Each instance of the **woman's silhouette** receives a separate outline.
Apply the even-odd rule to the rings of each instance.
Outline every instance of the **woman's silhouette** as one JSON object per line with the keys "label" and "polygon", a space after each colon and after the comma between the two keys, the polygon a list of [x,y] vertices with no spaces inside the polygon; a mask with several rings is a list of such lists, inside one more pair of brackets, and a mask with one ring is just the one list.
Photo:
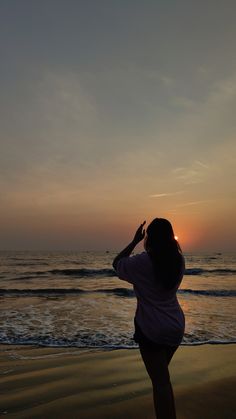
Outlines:
{"label": "woman's silhouette", "polygon": [[[144,221],[137,230],[131,243],[117,255],[113,262],[113,266],[119,278],[132,283],[137,299],[137,307],[134,321],[135,327],[134,339],[139,345],[141,355],[153,385],[153,397],[157,419],[176,419],[174,397],[168,369],[170,361],[181,342],[184,334],[185,320],[183,312],[177,300],[176,293],[183,277],[185,267],[184,260],[179,244],[175,238],[172,226],[168,220],[156,217],[149,225],[145,234],[144,226],[146,222]],[[135,247],[145,236],[144,246],[145,252],[129,257]]]}

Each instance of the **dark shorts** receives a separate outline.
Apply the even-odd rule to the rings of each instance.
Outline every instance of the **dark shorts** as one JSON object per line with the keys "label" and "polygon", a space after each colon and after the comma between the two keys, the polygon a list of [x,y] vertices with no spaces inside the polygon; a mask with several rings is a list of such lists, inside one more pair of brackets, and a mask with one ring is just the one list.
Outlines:
{"label": "dark shorts", "polygon": [[177,346],[172,346],[164,344],[160,344],[153,341],[149,339],[145,336],[135,320],[134,319],[135,332],[133,337],[134,341],[144,348],[151,350],[163,350],[163,349],[168,352],[176,352],[174,351],[178,348],[178,344]]}

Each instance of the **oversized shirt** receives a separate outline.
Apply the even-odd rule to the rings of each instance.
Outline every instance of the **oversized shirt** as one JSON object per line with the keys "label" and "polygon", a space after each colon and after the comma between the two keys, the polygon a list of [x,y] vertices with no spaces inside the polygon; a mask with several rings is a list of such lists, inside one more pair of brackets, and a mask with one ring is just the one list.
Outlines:
{"label": "oversized shirt", "polygon": [[137,298],[137,306],[135,316],[135,320],[145,336],[149,339],[160,344],[165,344],[173,346],[180,344],[183,337],[185,325],[185,319],[184,314],[179,304],[176,294],[178,288],[182,280],[184,272],[184,257],[180,276],[177,278],[178,282],[176,287],[169,290],[164,288],[155,276],[151,260],[146,251],[139,254],[123,258],[119,260],[116,267],[116,271],[119,278],[132,284]]}

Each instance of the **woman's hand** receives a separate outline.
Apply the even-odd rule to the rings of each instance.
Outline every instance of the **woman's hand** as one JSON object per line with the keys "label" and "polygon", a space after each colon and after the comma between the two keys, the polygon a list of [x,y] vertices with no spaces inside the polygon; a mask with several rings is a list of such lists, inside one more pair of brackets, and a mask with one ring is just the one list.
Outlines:
{"label": "woman's hand", "polygon": [[146,221],[144,221],[139,227],[136,232],[134,236],[133,241],[136,245],[137,244],[141,241],[142,241],[145,235],[145,229],[143,229],[144,224],[145,226]]}
{"label": "woman's hand", "polygon": [[121,259],[124,257],[129,257],[130,255],[133,251],[136,245],[143,239],[145,235],[145,231],[143,228],[144,224],[145,226],[146,221],[144,221],[139,227],[137,230],[131,243],[116,256],[113,262],[113,266],[115,270],[117,269],[117,265],[120,259]]}

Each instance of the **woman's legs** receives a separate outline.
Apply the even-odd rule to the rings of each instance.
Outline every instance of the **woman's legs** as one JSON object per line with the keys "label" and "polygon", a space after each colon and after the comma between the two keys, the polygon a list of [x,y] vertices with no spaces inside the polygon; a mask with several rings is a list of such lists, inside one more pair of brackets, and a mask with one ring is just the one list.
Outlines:
{"label": "woman's legs", "polygon": [[150,349],[140,343],[140,352],[145,365],[147,371],[151,379],[153,388],[153,396],[156,415],[157,419],[176,419],[176,415],[175,408],[174,398],[172,386],[170,380],[168,365],[177,347],[171,348],[166,349],[165,347],[156,350]]}

